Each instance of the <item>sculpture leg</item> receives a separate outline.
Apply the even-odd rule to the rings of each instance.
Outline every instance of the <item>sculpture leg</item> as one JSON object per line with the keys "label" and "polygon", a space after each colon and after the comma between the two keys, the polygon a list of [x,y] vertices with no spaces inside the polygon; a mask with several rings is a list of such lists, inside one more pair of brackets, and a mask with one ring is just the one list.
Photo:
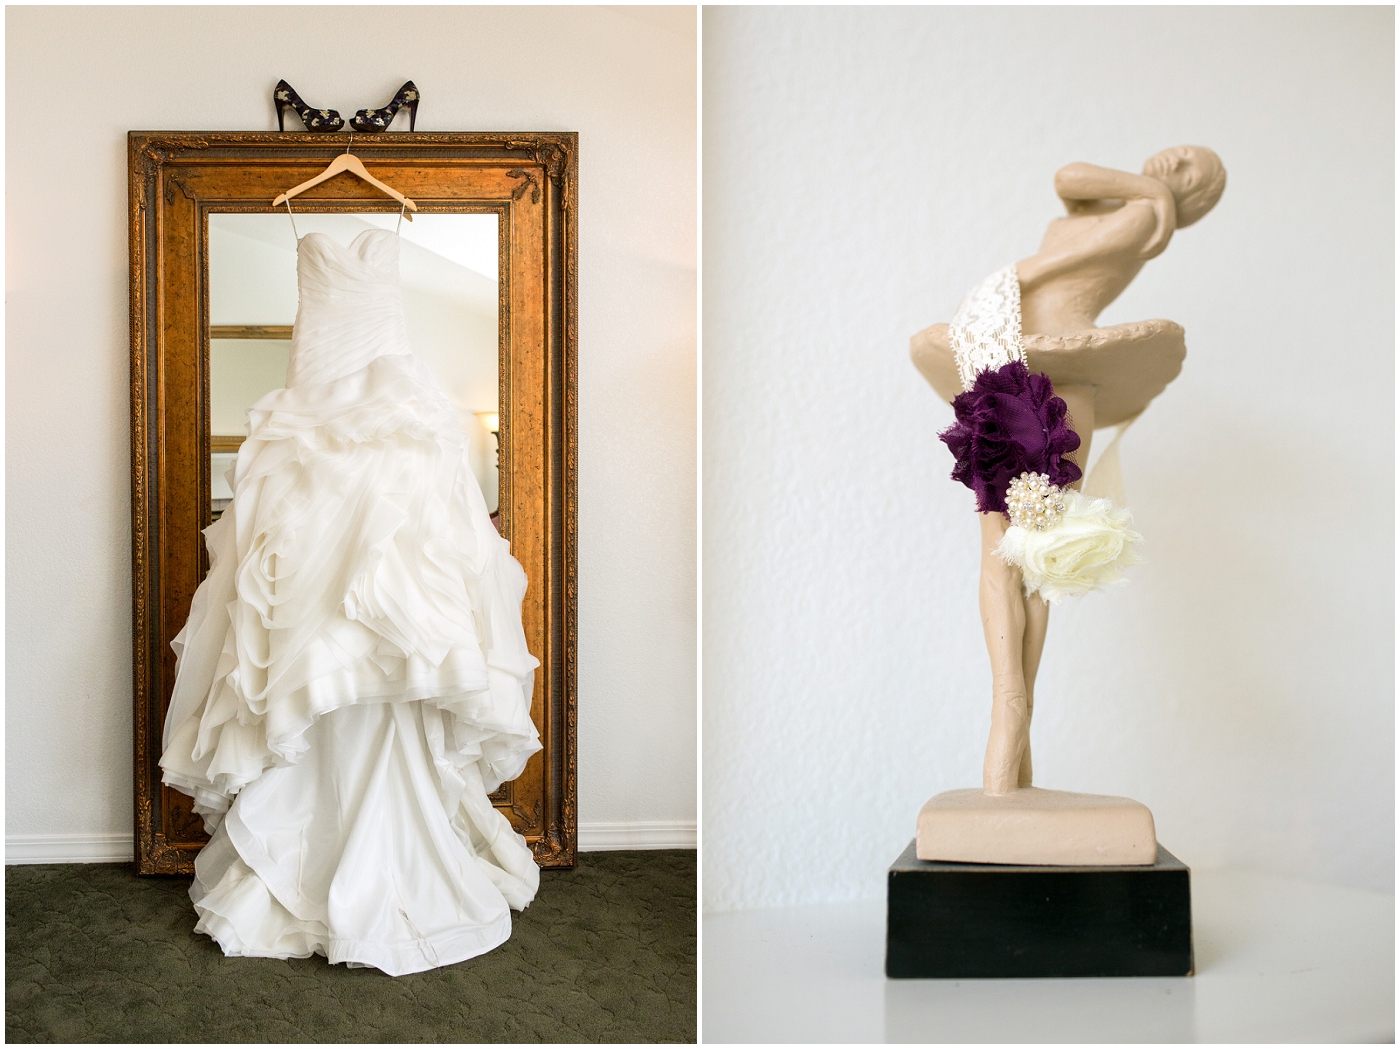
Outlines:
{"label": "sculpture leg", "polygon": [[[1048,623],[1049,605],[1036,594],[1025,598],[1025,626],[1022,653],[1022,669],[1026,698],[1026,739],[1022,749],[1017,786],[1028,787],[1032,785],[1032,765],[1029,735],[1029,725],[1033,715],[1035,680],[1043,650]],[[1069,456],[1083,471],[1087,465],[1094,424],[1094,394],[1092,386],[1066,386],[1056,391],[1066,402],[1071,422],[1081,439],[1081,446]],[[1070,487],[1079,488],[1083,483],[1082,479]]]}
{"label": "sculpture leg", "polygon": [[1035,680],[1044,645],[1048,624],[1049,605],[1036,594],[1024,598],[1026,623],[1023,642],[1022,663],[1026,692],[1026,738],[1022,752],[1017,787],[1028,787],[1032,785],[1032,764],[1029,731],[1030,723],[1033,717]]}
{"label": "sculpture leg", "polygon": [[1026,609],[1020,571],[1002,561],[994,552],[1007,526],[1007,520],[999,513],[980,514],[983,541],[979,601],[985,639],[991,661],[993,685],[993,703],[990,734],[984,764],[984,791],[993,794],[1008,793],[1016,789],[1023,755],[1028,742],[1029,698],[1023,666],[1023,654],[1026,630]]}

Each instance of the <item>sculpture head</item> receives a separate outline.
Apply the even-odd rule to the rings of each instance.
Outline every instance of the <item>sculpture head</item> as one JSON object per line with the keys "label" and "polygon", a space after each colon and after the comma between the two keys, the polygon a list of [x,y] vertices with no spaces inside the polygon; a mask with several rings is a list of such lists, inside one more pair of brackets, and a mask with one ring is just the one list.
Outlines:
{"label": "sculpture head", "polygon": [[1182,228],[1192,225],[1210,211],[1220,199],[1226,184],[1226,172],[1218,156],[1209,148],[1197,146],[1180,146],[1167,149],[1148,159],[1143,166],[1143,174],[1165,183],[1173,194],[1176,206],[1176,228]]}

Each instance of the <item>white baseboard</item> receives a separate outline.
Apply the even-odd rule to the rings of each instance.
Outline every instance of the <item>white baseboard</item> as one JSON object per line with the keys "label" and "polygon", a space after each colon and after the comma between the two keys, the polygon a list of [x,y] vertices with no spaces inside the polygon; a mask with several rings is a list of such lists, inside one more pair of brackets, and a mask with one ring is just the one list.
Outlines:
{"label": "white baseboard", "polygon": [[580,823],[578,830],[578,848],[581,852],[670,849],[695,849],[697,845],[697,823],[692,821],[602,822]]}
{"label": "white baseboard", "polygon": [[118,833],[71,835],[18,835],[6,837],[5,845],[5,864],[88,863],[133,861],[134,857],[132,833]]}
{"label": "white baseboard", "polygon": [[[18,835],[6,837],[4,864],[89,863],[133,861],[133,839],[130,833],[74,835]],[[693,849],[697,844],[697,824],[693,821],[654,821],[650,822],[600,822],[579,824],[578,848],[581,852],[626,850]]]}

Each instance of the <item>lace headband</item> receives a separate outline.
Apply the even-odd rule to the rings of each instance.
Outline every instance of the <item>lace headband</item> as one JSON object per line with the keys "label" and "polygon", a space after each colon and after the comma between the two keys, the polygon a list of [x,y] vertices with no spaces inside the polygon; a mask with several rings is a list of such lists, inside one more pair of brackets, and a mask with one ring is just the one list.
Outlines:
{"label": "lace headband", "polygon": [[[1136,549],[1142,537],[1129,529],[1131,514],[1107,498],[1095,497],[1069,487],[1082,477],[1081,469],[1066,456],[1080,448],[1081,438],[1071,427],[1066,402],[1055,395],[1049,377],[1029,371],[1022,335],[1019,281],[1013,264],[991,275],[975,288],[961,304],[948,330],[964,392],[953,399],[956,422],[939,436],[956,458],[952,478],[974,490],[979,512],[1004,514],[1011,522],[995,551],[1004,561],[1021,569],[1024,589],[1053,603],[1121,581],[1125,568],[1140,561]],[[1117,465],[1117,437],[1104,455]]]}

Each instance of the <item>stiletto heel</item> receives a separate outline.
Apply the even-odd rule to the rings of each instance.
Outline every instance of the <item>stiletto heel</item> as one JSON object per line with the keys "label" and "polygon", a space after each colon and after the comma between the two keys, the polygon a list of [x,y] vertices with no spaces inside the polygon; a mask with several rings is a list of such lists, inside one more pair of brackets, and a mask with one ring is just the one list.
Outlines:
{"label": "stiletto heel", "polygon": [[356,131],[373,133],[386,130],[393,120],[398,110],[407,104],[410,115],[410,132],[416,127],[416,112],[420,98],[419,91],[411,80],[403,85],[391,101],[381,109],[363,109],[357,112],[351,121],[351,127]]}
{"label": "stiletto heel", "polygon": [[302,120],[307,132],[336,132],[344,126],[344,121],[336,110],[313,109],[305,104],[300,97],[285,80],[279,80],[274,91],[274,101],[277,111],[279,126],[279,132],[284,130],[284,113],[286,108],[292,108]]}

